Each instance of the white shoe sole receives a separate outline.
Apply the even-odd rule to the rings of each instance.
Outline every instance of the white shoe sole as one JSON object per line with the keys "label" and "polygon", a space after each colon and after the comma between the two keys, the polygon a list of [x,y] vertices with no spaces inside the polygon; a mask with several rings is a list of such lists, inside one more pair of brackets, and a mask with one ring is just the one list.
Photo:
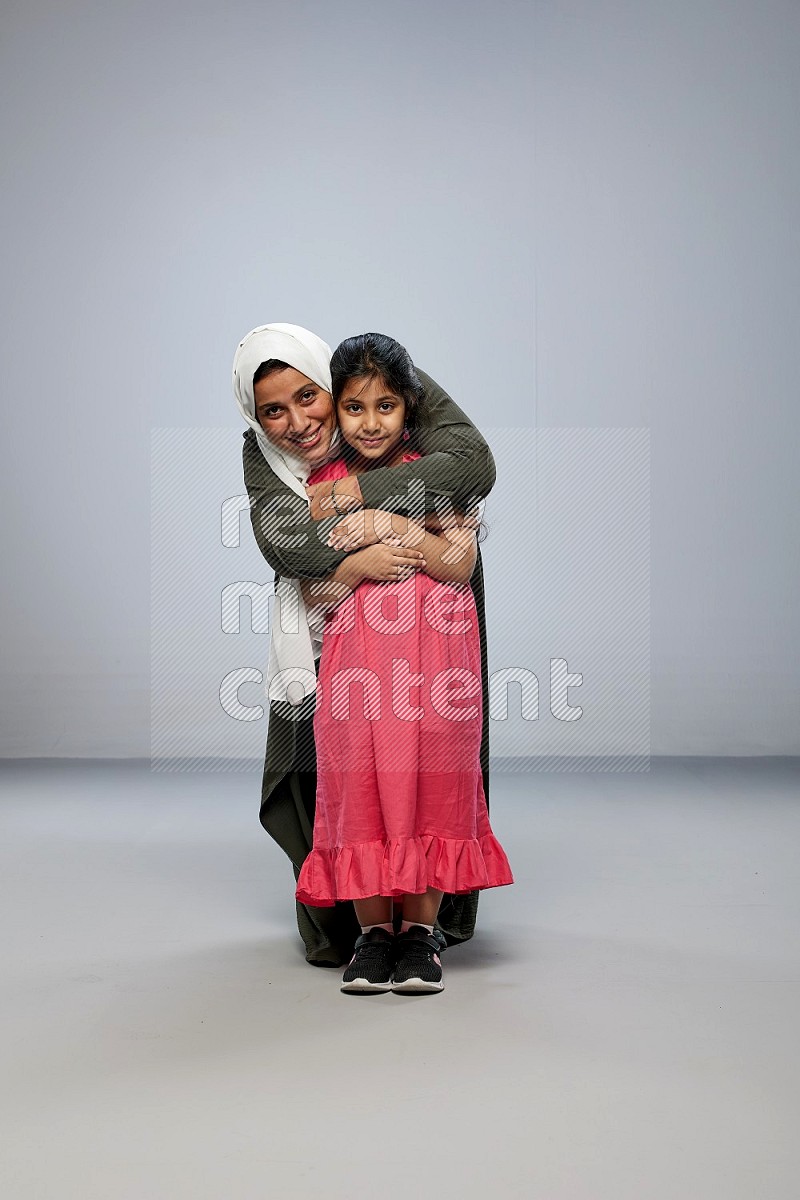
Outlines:
{"label": "white shoe sole", "polygon": [[373,983],[361,978],[356,979],[342,984],[340,990],[347,993],[365,994],[386,992],[390,991],[392,986],[390,982],[377,983]]}
{"label": "white shoe sole", "polygon": [[398,993],[407,993],[416,994],[441,992],[444,988],[444,982],[441,981],[437,983],[423,980],[417,977],[413,977],[401,982],[392,984],[392,991]]}

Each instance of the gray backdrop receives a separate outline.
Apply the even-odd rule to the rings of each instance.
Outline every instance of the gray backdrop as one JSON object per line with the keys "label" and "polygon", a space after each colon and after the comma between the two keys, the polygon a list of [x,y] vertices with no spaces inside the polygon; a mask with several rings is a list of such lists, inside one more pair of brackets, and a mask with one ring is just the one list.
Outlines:
{"label": "gray backdrop", "polygon": [[[18,0],[6,7],[0,66],[5,284],[3,318],[3,756],[136,756],[150,753],[150,548],[151,432],[166,428],[215,429],[228,470],[240,481],[241,423],[230,390],[234,345],[251,326],[274,319],[304,323],[331,342],[370,328],[394,334],[486,431],[514,433],[518,493],[503,478],[487,547],[497,537],[488,615],[493,642],[530,627],[530,592],[515,585],[511,513],[529,501],[525,434],[557,429],[580,431],[649,431],[651,461],[650,630],[651,749],[654,754],[780,754],[798,752],[797,567],[798,125],[800,8],[794,3],[464,3],[188,3],[48,4]],[[247,727],[247,754],[262,754],[264,725]]]}

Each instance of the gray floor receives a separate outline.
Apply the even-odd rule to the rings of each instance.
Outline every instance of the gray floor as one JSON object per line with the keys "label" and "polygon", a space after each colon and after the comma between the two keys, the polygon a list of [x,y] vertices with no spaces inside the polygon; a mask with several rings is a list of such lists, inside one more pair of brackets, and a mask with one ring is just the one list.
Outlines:
{"label": "gray floor", "polygon": [[434,997],[346,997],[338,991],[339,973],[306,965],[293,921],[292,869],[257,823],[258,775],[153,774],[145,764],[6,764],[2,768],[4,1147],[0,1192],[11,1200],[49,1197],[113,1200],[358,1196],[571,1200],[794,1200],[800,1193],[798,849],[800,829],[797,764],[784,760],[655,762],[649,774],[497,776],[491,818],[515,871],[516,885],[484,893],[475,940],[445,954],[446,991]]}

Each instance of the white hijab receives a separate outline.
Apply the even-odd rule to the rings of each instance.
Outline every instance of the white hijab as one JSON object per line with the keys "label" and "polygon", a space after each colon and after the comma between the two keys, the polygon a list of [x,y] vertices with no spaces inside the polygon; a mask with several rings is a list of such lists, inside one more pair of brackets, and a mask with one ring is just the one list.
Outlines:
{"label": "white hijab", "polygon": [[[233,390],[241,415],[256,434],[261,452],[274,473],[307,503],[305,486],[310,470],[306,461],[279,450],[268,438],[256,417],[253,378],[260,365],[269,359],[278,359],[297,370],[328,392],[332,389],[330,369],[331,349],[322,339],[300,326],[284,323],[273,323],[252,329],[239,343],[233,361]],[[315,660],[321,653],[323,620],[315,620],[311,628],[298,580],[282,576],[276,583],[272,614],[267,693],[271,701],[288,701],[291,706],[298,706],[316,690]],[[331,445],[339,439],[337,430]]]}

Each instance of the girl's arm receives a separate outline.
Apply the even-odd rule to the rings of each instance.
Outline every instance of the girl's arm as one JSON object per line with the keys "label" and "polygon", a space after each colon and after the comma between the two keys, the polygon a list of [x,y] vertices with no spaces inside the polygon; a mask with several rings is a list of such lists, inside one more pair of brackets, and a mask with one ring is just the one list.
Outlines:
{"label": "girl's arm", "polygon": [[[394,534],[399,537],[400,544],[420,550],[426,561],[425,573],[433,578],[444,582],[465,583],[469,582],[475,567],[477,556],[477,538],[478,522],[475,516],[456,513],[444,529],[436,514],[428,514],[425,527],[408,518],[393,515],[392,524]],[[402,525],[403,529],[398,534],[398,528]]]}
{"label": "girl's arm", "polygon": [[406,577],[409,573],[426,567],[426,561],[421,547],[395,544],[380,543],[366,547],[351,554],[324,579],[300,579],[300,585],[304,600],[309,610],[330,611],[345,599],[366,579],[387,582],[393,582]]}
{"label": "girl's arm", "polygon": [[424,527],[417,522],[402,515],[381,510],[362,510],[339,521],[329,535],[329,544],[337,549],[352,552],[356,547],[377,543],[399,544],[420,550],[427,562],[426,573],[437,580],[452,582],[465,582],[469,580],[474,569],[477,556],[476,535],[479,523],[474,511],[466,515],[460,511],[449,514],[445,527],[435,513],[427,514]]}
{"label": "girl's arm", "polygon": [[421,550],[426,562],[425,573],[435,579],[445,582],[468,583],[473,573],[477,557],[477,523],[471,518],[464,518],[460,525],[453,524],[445,533],[440,533],[409,520],[407,532],[401,537],[402,544]]}

